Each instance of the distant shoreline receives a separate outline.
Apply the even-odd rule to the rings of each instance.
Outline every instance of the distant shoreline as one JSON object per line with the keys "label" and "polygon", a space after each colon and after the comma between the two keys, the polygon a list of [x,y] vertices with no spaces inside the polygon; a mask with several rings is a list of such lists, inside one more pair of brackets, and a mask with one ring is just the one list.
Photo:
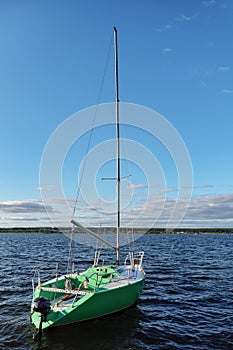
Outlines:
{"label": "distant shoreline", "polygon": [[[228,233],[229,234],[233,234],[233,228],[177,228],[172,231],[167,231],[163,228],[134,228],[134,234],[144,234],[142,233],[151,234],[167,234],[165,233],[174,234],[224,234]],[[5,233],[14,234],[18,233],[31,234],[50,234],[65,233],[70,234],[69,228],[65,228],[61,229],[53,227],[14,227],[12,228],[0,228],[0,234],[7,234]],[[101,234],[102,233],[108,233],[110,234],[115,232],[115,228],[107,227],[99,229],[96,228],[92,229],[97,232]],[[125,233],[124,228],[123,228],[121,233]]]}

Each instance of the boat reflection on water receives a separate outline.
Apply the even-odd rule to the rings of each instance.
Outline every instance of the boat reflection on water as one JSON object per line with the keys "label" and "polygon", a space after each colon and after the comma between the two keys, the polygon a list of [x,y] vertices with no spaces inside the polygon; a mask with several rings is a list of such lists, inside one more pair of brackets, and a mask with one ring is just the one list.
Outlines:
{"label": "boat reflection on water", "polygon": [[[80,323],[67,326],[63,326],[49,329],[48,331],[44,331],[40,344],[40,349],[60,350],[63,349],[75,350],[79,349],[86,350],[100,349],[103,350],[111,350],[114,343],[115,349],[126,349],[130,348],[131,341],[140,325],[139,320],[142,318],[140,309],[135,305],[126,310],[98,319],[86,322],[85,321]],[[34,343],[33,349],[37,349],[38,343]]]}

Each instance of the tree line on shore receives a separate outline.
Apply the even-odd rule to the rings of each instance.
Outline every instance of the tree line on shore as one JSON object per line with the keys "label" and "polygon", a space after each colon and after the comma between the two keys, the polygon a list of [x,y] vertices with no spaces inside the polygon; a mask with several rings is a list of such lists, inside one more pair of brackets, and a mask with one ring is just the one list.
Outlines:
{"label": "tree line on shore", "polygon": [[[138,229],[134,229],[134,233],[138,233],[155,234],[163,234],[167,233],[176,234],[214,234],[233,233],[233,228],[177,228],[171,231],[168,231],[164,228],[140,228]],[[11,228],[0,228],[0,233],[37,233],[47,234],[56,233],[60,233],[64,232],[69,233],[69,228],[60,229],[55,227],[13,227]],[[104,232],[114,233],[114,228],[102,228],[99,233]]]}

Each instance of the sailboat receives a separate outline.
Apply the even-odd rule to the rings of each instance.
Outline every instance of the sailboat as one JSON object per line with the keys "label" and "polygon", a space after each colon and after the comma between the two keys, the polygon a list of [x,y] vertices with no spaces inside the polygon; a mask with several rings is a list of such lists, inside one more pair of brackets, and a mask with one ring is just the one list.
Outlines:
{"label": "sailboat", "polygon": [[37,286],[33,285],[33,298],[31,308],[31,315],[32,321],[38,330],[35,339],[40,339],[43,329],[94,319],[120,311],[134,305],[139,297],[142,291],[145,278],[145,273],[142,267],[144,252],[129,252],[124,260],[121,259],[120,252],[120,226],[121,222],[120,217],[121,212],[120,203],[120,188],[121,176],[120,167],[121,163],[120,152],[119,117],[119,99],[118,76],[118,53],[117,30],[114,26],[115,79],[116,89],[116,158],[117,172],[116,176],[117,190],[117,207],[116,244],[114,245],[98,235],[90,229],[86,228],[74,219],[70,220],[73,227],[77,227],[85,233],[94,237],[114,250],[116,255],[116,260],[114,264],[99,264],[98,254],[95,255],[94,264],[86,270],[80,273],[72,271],[70,273],[60,276],[56,276],[52,279],[42,283],[38,272],[38,279]]}

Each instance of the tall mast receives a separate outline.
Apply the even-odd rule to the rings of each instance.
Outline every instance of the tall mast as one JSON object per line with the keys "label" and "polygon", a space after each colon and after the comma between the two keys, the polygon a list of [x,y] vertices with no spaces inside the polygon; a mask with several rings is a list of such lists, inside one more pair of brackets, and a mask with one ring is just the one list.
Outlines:
{"label": "tall mast", "polygon": [[115,64],[115,80],[116,100],[115,99],[116,107],[116,165],[117,171],[116,175],[117,185],[117,224],[116,245],[116,263],[119,264],[120,258],[119,244],[120,222],[120,182],[121,178],[120,173],[120,144],[119,137],[120,139],[119,120],[119,89],[118,68],[118,49],[117,34],[117,30],[115,26],[114,28],[114,32]]}

